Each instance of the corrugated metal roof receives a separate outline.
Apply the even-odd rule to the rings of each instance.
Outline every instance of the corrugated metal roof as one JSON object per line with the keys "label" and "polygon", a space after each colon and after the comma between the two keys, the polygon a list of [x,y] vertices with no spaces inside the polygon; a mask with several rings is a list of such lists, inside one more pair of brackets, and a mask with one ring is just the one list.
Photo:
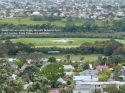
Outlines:
{"label": "corrugated metal roof", "polygon": [[73,79],[75,81],[84,81],[85,82],[92,81],[93,82],[98,81],[100,80],[96,77],[94,76],[74,76]]}

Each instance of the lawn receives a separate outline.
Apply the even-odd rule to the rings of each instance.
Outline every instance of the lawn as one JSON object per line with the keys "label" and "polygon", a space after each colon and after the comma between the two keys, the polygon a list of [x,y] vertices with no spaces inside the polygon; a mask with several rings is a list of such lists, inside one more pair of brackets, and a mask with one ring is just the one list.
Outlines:
{"label": "lawn", "polygon": [[[65,26],[67,22],[67,20],[65,18],[63,19],[51,22],[47,21],[49,20],[45,20],[35,21],[30,18],[32,17],[26,17],[24,18],[12,18],[0,19],[0,24],[4,24],[4,23],[18,25],[23,24],[32,25],[36,25],[36,24],[40,25],[45,24],[50,24],[58,26]],[[78,26],[84,24],[84,20],[78,19],[74,19],[73,22]]]}
{"label": "lawn", "polygon": [[[79,62],[81,57],[84,57],[84,59],[87,63],[87,61],[92,62],[97,60],[99,55],[102,55],[100,54],[95,54],[83,55],[79,55],[81,54],[77,55],[71,54],[71,60],[74,61]],[[55,54],[51,54],[53,55],[48,55],[48,57],[52,57],[51,56],[55,57],[59,59],[63,59],[62,60],[66,59],[66,55],[62,54],[57,55]]]}
{"label": "lawn", "polygon": [[[43,20],[39,20],[35,21],[31,19],[33,18],[29,17],[24,17],[20,18],[10,18],[0,19],[0,24],[5,24],[3,23],[18,25],[22,24],[31,25],[38,25],[36,24],[40,25],[45,24],[50,24],[58,26],[65,26],[67,22],[67,19],[65,18],[60,19],[62,20],[58,20],[51,22],[45,19]],[[84,24],[86,20],[84,19],[80,19],[74,18],[73,21],[75,24],[75,25],[80,26],[80,25],[84,25]],[[101,26],[102,24],[103,23],[99,20],[95,20],[95,24],[98,26]],[[109,26],[110,25],[113,23],[109,22]]]}
{"label": "lawn", "polygon": [[29,17],[25,17],[27,18],[10,18],[2,19],[0,20],[0,24],[6,23],[11,24],[17,25],[22,24],[32,25],[39,24],[47,24],[49,22],[45,20],[41,21],[34,21]]}
{"label": "lawn", "polygon": [[[104,41],[109,39],[99,38],[19,38],[17,39],[11,39],[11,41],[15,43],[18,42],[27,43],[25,44],[31,43],[37,47],[65,47],[63,48],[67,47],[65,48],[70,47],[77,47],[81,45],[81,44],[85,42],[89,42],[93,43],[97,41]],[[55,40],[74,40],[71,42],[66,42],[68,43],[60,42],[52,42]],[[125,40],[117,40],[119,41],[125,44]]]}

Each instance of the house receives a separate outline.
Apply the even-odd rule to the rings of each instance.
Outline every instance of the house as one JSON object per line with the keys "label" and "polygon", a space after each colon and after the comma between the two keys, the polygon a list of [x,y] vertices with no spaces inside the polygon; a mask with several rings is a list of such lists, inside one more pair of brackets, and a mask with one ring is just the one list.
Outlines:
{"label": "house", "polygon": [[80,76],[89,76],[87,75],[97,76],[99,71],[97,70],[86,70],[82,72],[80,72]]}
{"label": "house", "polygon": [[100,65],[96,67],[96,70],[100,71],[105,70],[111,69],[109,67],[109,66],[104,65]]}
{"label": "house", "polygon": [[57,62],[61,62],[61,59],[56,59]]}
{"label": "house", "polygon": [[89,85],[80,84],[76,84],[75,89],[74,88],[73,93],[91,93],[93,92],[89,89],[91,89],[91,85],[87,84]]}
{"label": "house", "polygon": [[123,79],[125,82],[125,66],[122,66],[120,72],[120,76],[119,77]]}
{"label": "house", "polygon": [[57,81],[61,83],[62,84],[66,84],[66,81],[62,78],[60,77]]}
{"label": "house", "polygon": [[10,57],[7,61],[7,65],[11,67],[13,69],[17,69],[17,66],[14,62],[15,59],[11,58]]}
{"label": "house", "polygon": [[58,90],[60,89],[53,89],[48,92],[49,93],[62,93]]}
{"label": "house", "polygon": [[92,87],[89,85],[79,85],[75,86],[75,89],[73,91],[73,93],[91,93],[91,91],[89,89]]}
{"label": "house", "polygon": [[61,52],[59,51],[48,51],[48,54],[59,54]]}
{"label": "house", "polygon": [[42,13],[41,15],[40,12],[36,11],[31,14],[33,19],[38,20],[42,19],[43,17]]}
{"label": "house", "polygon": [[93,93],[94,89],[95,86],[88,83],[89,84],[83,84],[86,82],[98,82],[99,81],[98,77],[90,76],[74,76],[73,79],[75,82],[75,87],[73,91],[73,93]]}
{"label": "house", "polygon": [[41,59],[36,62],[35,63],[36,66],[42,66],[48,63],[48,59],[44,58],[46,59]]}
{"label": "house", "polygon": [[25,72],[25,71],[27,68],[33,66],[31,65],[25,64],[20,68],[19,72],[21,73]]}
{"label": "house", "polygon": [[91,75],[87,76],[75,76],[74,75],[73,80],[77,82],[78,81],[91,82],[99,81],[99,78]]}
{"label": "house", "polygon": [[74,73],[73,70],[74,72],[74,67],[71,65],[64,65],[64,70],[65,74],[70,76],[74,74]]}
{"label": "house", "polygon": [[73,93],[94,93],[96,89],[97,90],[100,90],[102,92],[100,93],[105,93],[103,89],[107,86],[105,85],[117,85],[118,89],[120,85],[125,85],[125,82],[116,81],[106,82],[89,82],[77,81],[76,84],[75,89],[74,87]]}

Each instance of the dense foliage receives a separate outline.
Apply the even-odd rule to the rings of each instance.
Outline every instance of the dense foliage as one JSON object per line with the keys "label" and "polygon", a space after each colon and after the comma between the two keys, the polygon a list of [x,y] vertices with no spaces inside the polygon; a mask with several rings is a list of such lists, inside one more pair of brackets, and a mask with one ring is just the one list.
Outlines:
{"label": "dense foliage", "polygon": [[65,54],[70,54],[68,53],[73,54],[96,54],[94,53],[99,54],[103,54],[107,56],[114,54],[119,54],[117,53],[122,52],[123,55],[124,53],[125,52],[120,50],[123,49],[124,49],[123,44],[120,43],[112,39],[110,40],[104,41],[100,42],[102,41],[93,43],[87,43],[87,42],[82,44],[80,47],[70,48],[64,48],[52,47],[48,48],[50,47],[40,48],[34,48],[35,51],[44,52],[42,53],[48,54],[48,51],[60,51],[60,53]]}
{"label": "dense foliage", "polygon": [[45,76],[46,78],[52,82],[52,84],[56,83],[56,82],[59,78],[64,76],[65,74],[64,73],[64,69],[62,64],[58,63],[51,63],[53,64],[49,64],[44,67],[41,68],[40,73],[41,76]]}

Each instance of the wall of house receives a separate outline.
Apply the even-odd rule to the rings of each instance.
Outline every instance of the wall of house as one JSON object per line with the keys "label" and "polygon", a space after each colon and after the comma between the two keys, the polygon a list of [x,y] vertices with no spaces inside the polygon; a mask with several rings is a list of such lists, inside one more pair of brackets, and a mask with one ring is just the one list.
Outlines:
{"label": "wall of house", "polygon": [[93,93],[89,90],[73,90],[73,93]]}

